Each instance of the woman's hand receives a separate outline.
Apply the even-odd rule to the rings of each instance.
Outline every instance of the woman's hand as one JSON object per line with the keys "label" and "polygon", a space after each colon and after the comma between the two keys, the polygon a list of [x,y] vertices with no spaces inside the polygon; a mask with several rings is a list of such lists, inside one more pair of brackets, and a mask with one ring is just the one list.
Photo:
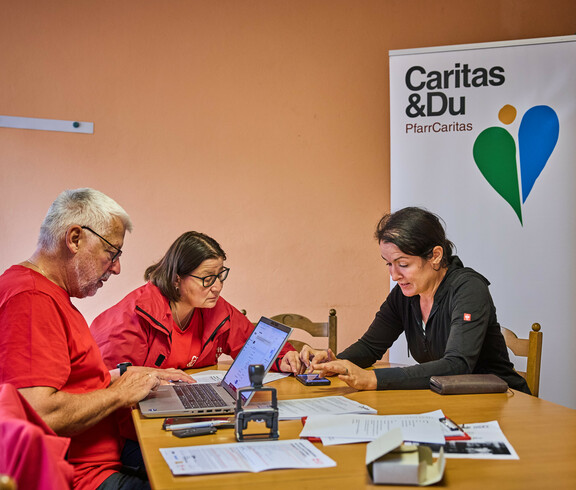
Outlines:
{"label": "woman's hand", "polygon": [[342,380],[350,386],[358,390],[375,390],[377,387],[377,381],[375,372],[372,370],[368,371],[361,368],[347,360],[336,360],[324,363],[313,364],[312,367],[320,370],[320,376],[326,376],[338,374],[338,378]]}
{"label": "woman's hand", "polygon": [[280,365],[280,371],[285,372],[291,373],[295,375],[304,372],[305,367],[302,363],[299,356],[297,351],[288,351],[282,359]]}
{"label": "woman's hand", "polygon": [[335,360],[336,358],[331,349],[327,349],[319,350],[314,349],[308,345],[305,345],[302,349],[300,353],[300,359],[303,364],[306,368],[306,372],[312,372],[315,368],[311,367],[315,364],[319,364]]}

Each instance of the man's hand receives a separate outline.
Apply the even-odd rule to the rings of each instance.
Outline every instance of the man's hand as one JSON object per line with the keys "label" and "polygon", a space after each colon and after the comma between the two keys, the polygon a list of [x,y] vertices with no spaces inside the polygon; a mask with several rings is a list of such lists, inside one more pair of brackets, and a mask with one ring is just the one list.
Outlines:
{"label": "man's hand", "polygon": [[[167,384],[171,381],[181,381],[189,383],[194,383],[196,382],[193,377],[181,370],[172,368],[166,369],[153,368],[141,366],[129,366],[127,369],[125,374],[135,372],[150,374],[158,378],[162,384]],[[114,369],[110,371],[111,378],[111,382],[114,382],[120,378],[119,369]]]}
{"label": "man's hand", "polygon": [[160,379],[151,373],[135,370],[124,374],[106,388],[81,394],[59,391],[52,387],[40,386],[18,389],[47,424],[60,436],[72,436],[80,433],[93,426],[119,408],[130,407],[147,396],[150,391],[157,388],[160,384]]}
{"label": "man's hand", "polygon": [[146,372],[142,370],[128,370],[108,387],[107,391],[115,393],[118,398],[118,403],[123,407],[129,407],[134,405],[147,396],[153,390],[157,389],[161,383],[161,379],[156,375],[151,372]]}
{"label": "man's hand", "polygon": [[133,406],[148,395],[150,391],[155,389],[162,384],[166,384],[170,381],[196,382],[189,375],[178,369],[159,369],[134,366],[130,366],[123,376],[119,376],[119,369],[110,371],[115,378],[108,388],[81,394],[75,394],[57,390],[51,387],[42,386],[18,389],[38,413],[57,434],[63,436],[71,436],[82,432],[95,424],[116,410],[120,408]]}

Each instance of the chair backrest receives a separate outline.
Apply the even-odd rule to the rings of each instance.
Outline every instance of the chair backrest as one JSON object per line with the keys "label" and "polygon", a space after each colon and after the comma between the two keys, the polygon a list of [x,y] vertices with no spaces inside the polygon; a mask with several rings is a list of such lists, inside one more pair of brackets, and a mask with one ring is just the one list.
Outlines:
{"label": "chair backrest", "polygon": [[517,356],[527,358],[526,372],[518,371],[526,380],[531,392],[534,396],[538,397],[539,393],[540,376],[543,334],[540,330],[541,326],[539,323],[534,323],[528,339],[518,338],[516,334],[505,327],[500,327],[508,348]]}
{"label": "chair backrest", "polygon": [[0,477],[0,490],[17,490],[17,486],[16,482],[13,478],[8,475],[1,474]]}
{"label": "chair backrest", "polygon": [[[292,313],[282,314],[272,316],[271,319],[296,329],[300,329],[307,332],[314,337],[326,337],[328,340],[328,346],[336,355],[337,351],[337,314],[335,309],[329,309],[328,322],[314,322],[307,318],[301,315]],[[291,339],[289,341],[299,352],[306,342]],[[243,314],[246,314],[246,310],[241,310]]]}
{"label": "chair backrest", "polygon": [[[292,313],[275,315],[272,319],[279,322],[296,329],[300,329],[305,331],[314,337],[328,337],[328,347],[332,350],[334,354],[337,354],[337,315],[335,309],[329,309],[328,322],[313,322],[309,319],[301,315]],[[305,343],[297,340],[290,340],[290,342],[297,350],[301,350]]]}

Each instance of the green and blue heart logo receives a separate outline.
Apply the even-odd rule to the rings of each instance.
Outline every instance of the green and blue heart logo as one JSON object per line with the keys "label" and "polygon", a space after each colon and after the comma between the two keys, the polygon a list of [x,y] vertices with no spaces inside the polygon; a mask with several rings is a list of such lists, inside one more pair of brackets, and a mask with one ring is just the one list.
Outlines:
{"label": "green and blue heart logo", "polygon": [[[487,181],[512,208],[523,226],[522,208],[534,185],[548,161],[557,143],[559,132],[559,120],[555,111],[549,106],[541,105],[530,108],[524,115],[521,120],[518,132],[519,166],[517,162],[517,149],[515,139],[506,128],[496,126],[488,128],[481,132],[476,139],[473,148],[473,156],[477,166]],[[498,118],[505,125],[511,124],[516,119],[517,109],[510,105],[505,105],[499,112]]]}

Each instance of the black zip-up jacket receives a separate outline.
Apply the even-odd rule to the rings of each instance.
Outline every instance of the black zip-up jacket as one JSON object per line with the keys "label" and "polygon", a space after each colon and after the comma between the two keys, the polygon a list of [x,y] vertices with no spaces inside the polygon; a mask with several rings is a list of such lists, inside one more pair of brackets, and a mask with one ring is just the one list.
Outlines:
{"label": "black zip-up jacket", "polygon": [[339,354],[338,358],[349,360],[363,368],[369,367],[382,357],[403,331],[411,354],[419,364],[407,367],[376,369],[377,389],[429,389],[429,378],[435,376],[480,373],[492,373],[506,381],[509,387],[527,393],[531,393],[524,378],[514,371],[497,318],[494,304],[488,289],[489,281],[471,268],[465,268],[459,258],[454,256],[447,272],[434,297],[434,301],[424,332],[422,324],[419,296],[405,297],[399,286],[395,286],[377,313],[373,322],[363,337]]}

